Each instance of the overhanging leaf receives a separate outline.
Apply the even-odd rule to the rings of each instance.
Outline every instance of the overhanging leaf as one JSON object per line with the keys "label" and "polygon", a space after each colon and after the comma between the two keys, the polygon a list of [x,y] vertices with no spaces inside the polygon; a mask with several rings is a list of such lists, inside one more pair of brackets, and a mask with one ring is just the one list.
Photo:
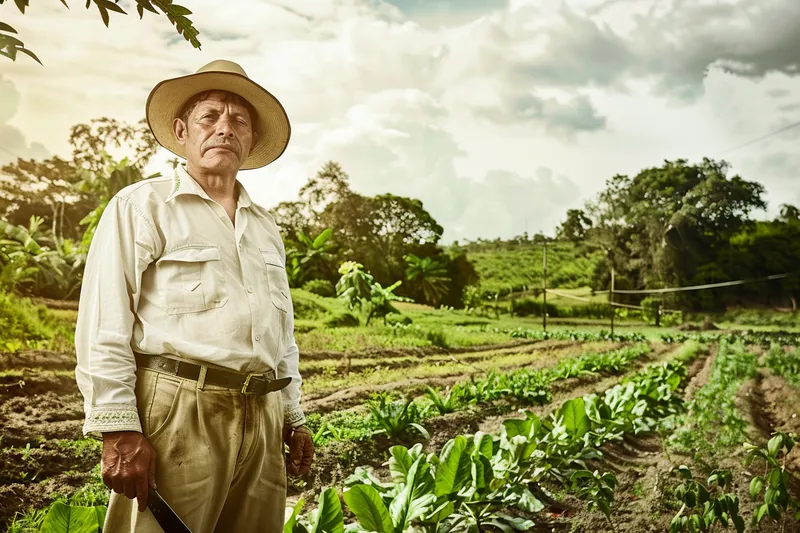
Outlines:
{"label": "overhanging leaf", "polygon": [[93,507],[74,507],[58,502],[52,505],[42,524],[41,533],[96,533],[100,531],[102,524],[99,520],[100,513]]}
{"label": "overhanging leaf", "polygon": [[394,533],[394,527],[389,512],[376,489],[363,485],[358,485],[353,487],[342,495],[348,507],[356,517],[362,527],[368,531],[372,531],[378,533]]}

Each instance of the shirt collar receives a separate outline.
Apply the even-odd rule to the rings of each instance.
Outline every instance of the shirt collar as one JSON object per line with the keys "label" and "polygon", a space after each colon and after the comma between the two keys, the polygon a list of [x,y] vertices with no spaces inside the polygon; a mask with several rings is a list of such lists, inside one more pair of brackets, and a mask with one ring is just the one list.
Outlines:
{"label": "shirt collar", "polygon": [[[193,194],[205,199],[214,201],[191,176],[186,169],[185,165],[180,164],[176,167],[173,178],[173,186],[170,195],[166,198],[165,202],[169,202],[176,197],[185,194]],[[238,191],[238,207],[243,208],[250,207],[252,202],[250,196],[242,184],[237,180],[236,184]]]}

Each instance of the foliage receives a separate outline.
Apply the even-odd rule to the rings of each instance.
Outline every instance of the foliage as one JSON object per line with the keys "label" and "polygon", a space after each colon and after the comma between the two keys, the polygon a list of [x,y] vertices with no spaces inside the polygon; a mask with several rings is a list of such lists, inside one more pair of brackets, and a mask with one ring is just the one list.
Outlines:
{"label": "foliage", "polygon": [[397,295],[393,292],[403,281],[397,281],[392,285],[385,288],[375,281],[371,274],[362,270],[362,265],[354,262],[347,262],[340,266],[339,272],[342,276],[336,285],[337,296],[345,301],[351,310],[357,308],[367,313],[366,325],[368,325],[373,317],[379,317],[384,319],[384,325],[386,321],[386,315],[399,312],[391,302],[398,301],[405,301],[409,302],[414,300]]}
{"label": "foliage", "polygon": [[287,260],[291,265],[289,280],[293,286],[299,286],[311,276],[324,274],[325,270],[325,265],[332,257],[332,253],[337,247],[330,241],[334,231],[327,227],[316,237],[312,239],[301,230],[297,232],[297,239],[287,251]]}
{"label": "foliage", "polygon": [[[173,4],[171,0],[136,0],[138,15],[142,18],[145,10],[157,14],[164,13],[179,33],[196,48],[200,48],[201,45],[197,38],[199,31],[195,28],[188,17],[192,12],[188,9],[177,4]],[[20,51],[41,64],[39,58],[30,50],[25,47],[22,41],[13,36],[18,32],[8,24],[0,23],[0,54],[14,60]],[[88,10],[93,3],[97,8],[106,27],[108,27],[110,20],[109,11],[122,14],[127,14],[117,3],[110,0],[87,0],[86,6]],[[29,0],[13,0],[21,13],[25,14],[25,8],[29,5]],[[61,0],[62,4],[68,8],[67,0]],[[8,0],[0,0],[1,5]]]}
{"label": "foliage", "polygon": [[795,345],[791,351],[785,351],[781,344],[773,344],[767,354],[765,362],[768,368],[775,374],[783,377],[795,387],[800,387],[800,351]]}
{"label": "foliage", "polygon": [[7,293],[0,292],[0,351],[16,351],[24,347],[33,347],[52,338],[54,333],[46,315],[47,311],[44,307],[34,305],[27,299],[19,298]]}
{"label": "foliage", "polygon": [[786,470],[786,457],[800,440],[797,435],[780,432],[775,432],[771,437],[765,448],[745,442],[744,447],[747,453],[746,465],[748,466],[756,459],[763,460],[766,464],[764,477],[757,476],[752,479],[750,486],[751,497],[762,502],[753,516],[753,524],[760,524],[763,518],[767,516],[776,521],[781,520],[787,514],[795,520],[800,521],[800,502],[792,496],[789,486],[789,474]]}
{"label": "foliage", "polygon": [[[707,384],[698,390],[688,406],[688,413],[682,423],[682,427],[668,439],[668,444],[680,450],[700,455],[722,453],[731,448],[740,445],[748,438],[747,425],[735,405],[736,393],[743,382],[754,374],[756,367],[756,356],[748,353],[743,344],[732,344],[724,339],[720,341],[718,353],[713,365]],[[714,435],[713,439],[709,438],[710,433]]]}
{"label": "foliage", "polygon": [[673,470],[678,472],[683,479],[682,483],[675,488],[674,493],[680,502],[682,507],[670,522],[669,533],[705,533],[711,531],[717,522],[727,529],[730,521],[738,533],[744,533],[745,521],[739,514],[739,501],[737,495],[729,493],[715,496],[711,493],[715,484],[721,489],[731,484],[731,472],[727,470],[714,470],[708,478],[705,484],[695,479],[688,467],[682,465]]}
{"label": "foliage", "polygon": [[330,281],[322,279],[313,279],[304,283],[302,289],[322,297],[336,297],[336,290],[334,285]]}
{"label": "foliage", "polygon": [[59,502],[55,502],[50,508],[43,522],[41,530],[42,533],[96,533],[101,531],[107,508],[104,506],[87,507],[81,506],[72,506]]}
{"label": "foliage", "polygon": [[361,323],[358,317],[351,313],[339,313],[325,320],[324,326],[328,328],[353,327],[358,327]]}
{"label": "foliage", "polygon": [[419,405],[412,400],[391,400],[387,395],[379,395],[377,399],[366,402],[375,425],[379,428],[373,434],[380,434],[384,433],[392,439],[399,439],[413,429],[427,439],[430,433],[421,425],[422,415]]}
{"label": "foliage", "polygon": [[434,306],[438,304],[442,296],[446,293],[447,289],[446,283],[450,281],[446,274],[446,266],[442,263],[430,257],[421,258],[413,254],[409,254],[404,257],[407,263],[406,273],[406,277],[412,286],[418,289],[424,297],[424,302]]}
{"label": "foliage", "polygon": [[[543,287],[542,252],[542,242],[528,240],[514,241],[486,241],[480,240],[466,244],[457,248],[464,252],[474,267],[480,279],[480,296],[484,300],[490,295],[497,294],[501,297],[517,293],[521,295],[535,293]],[[589,287],[592,283],[592,275],[603,255],[582,245],[566,242],[560,243],[548,244],[547,256],[548,268],[548,287],[572,288]]]}
{"label": "foliage", "polygon": [[[364,530],[382,532],[402,532],[414,528],[428,532],[479,531],[491,526],[505,531],[528,530],[535,524],[523,516],[511,516],[507,509],[530,516],[545,507],[536,495],[544,482],[566,485],[572,480],[582,497],[588,499],[590,507],[609,511],[616,479],[612,475],[586,472],[585,461],[600,458],[599,447],[606,442],[620,439],[623,433],[610,428],[634,427],[643,430],[652,428],[656,418],[679,408],[680,398],[674,393],[685,375],[685,368],[679,363],[649,367],[601,397],[592,396],[569,400],[545,420],[528,411],[525,419],[511,419],[504,422],[499,436],[479,432],[474,435],[460,435],[447,442],[438,454],[423,455],[421,443],[411,448],[396,445],[390,449],[389,472],[391,481],[383,481],[361,467],[345,481],[344,501],[359,523],[347,526],[348,530]],[[343,519],[328,527],[344,528]],[[304,531],[293,525],[285,531]],[[296,522],[296,512],[289,522]]]}

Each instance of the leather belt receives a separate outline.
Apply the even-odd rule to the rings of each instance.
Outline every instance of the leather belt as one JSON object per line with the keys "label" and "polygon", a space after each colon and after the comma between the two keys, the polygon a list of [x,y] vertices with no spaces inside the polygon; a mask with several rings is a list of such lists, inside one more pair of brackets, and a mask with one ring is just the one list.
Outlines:
{"label": "leather belt", "polygon": [[204,383],[219,386],[238,391],[245,395],[263,395],[268,393],[283,390],[291,381],[292,377],[278,378],[274,370],[269,373],[242,373],[230,370],[225,370],[157,355],[134,353],[138,368],[145,368],[179,377],[196,381],[198,380],[203,366],[207,367]]}

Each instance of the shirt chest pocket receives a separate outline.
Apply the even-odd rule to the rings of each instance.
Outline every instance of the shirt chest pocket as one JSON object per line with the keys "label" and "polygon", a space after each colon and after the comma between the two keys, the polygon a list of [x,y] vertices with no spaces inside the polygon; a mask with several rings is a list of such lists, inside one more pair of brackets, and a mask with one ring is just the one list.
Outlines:
{"label": "shirt chest pocket", "polygon": [[210,247],[187,247],[168,252],[157,261],[157,277],[160,291],[163,295],[164,309],[169,315],[175,315],[200,312],[221,307],[228,301],[226,282],[219,248],[212,246]]}
{"label": "shirt chest pocket", "polygon": [[287,274],[279,254],[277,250],[268,248],[260,248],[260,252],[263,260],[266,279],[269,287],[269,293],[271,301],[276,308],[284,312],[288,312],[289,304],[289,288]]}

